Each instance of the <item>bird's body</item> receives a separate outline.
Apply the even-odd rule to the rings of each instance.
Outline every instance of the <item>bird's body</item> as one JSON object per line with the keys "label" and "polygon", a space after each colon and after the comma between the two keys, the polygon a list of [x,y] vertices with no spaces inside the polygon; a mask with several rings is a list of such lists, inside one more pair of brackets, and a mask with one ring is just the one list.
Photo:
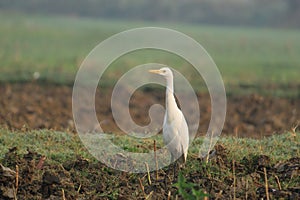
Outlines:
{"label": "bird's body", "polygon": [[188,145],[189,144],[188,131],[187,125],[185,121],[184,117],[180,110],[178,109],[179,110],[178,114],[181,115],[181,119],[175,119],[171,122],[168,121],[168,114],[165,115],[165,118],[163,126],[163,138],[164,142],[167,146],[168,149],[171,154],[171,163],[179,158],[180,158],[180,163],[185,163],[187,157]]}
{"label": "bird's body", "polygon": [[178,107],[174,96],[173,77],[172,71],[169,68],[165,67],[158,70],[149,70],[153,73],[159,74],[165,77],[166,81],[166,110],[164,118],[163,127],[163,136],[164,142],[168,149],[171,155],[171,162],[173,162],[180,158],[180,163],[183,164],[185,163],[187,156],[188,149],[189,143],[189,135],[187,123],[183,114]]}

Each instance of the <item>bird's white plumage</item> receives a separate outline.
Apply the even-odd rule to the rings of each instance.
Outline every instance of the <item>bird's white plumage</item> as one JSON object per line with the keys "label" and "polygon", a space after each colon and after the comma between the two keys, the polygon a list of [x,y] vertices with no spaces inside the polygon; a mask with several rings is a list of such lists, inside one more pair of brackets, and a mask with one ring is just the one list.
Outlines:
{"label": "bird's white plumage", "polygon": [[[188,148],[189,141],[188,132],[188,128],[184,118],[183,115],[179,109],[180,112],[178,112],[178,116],[181,116],[181,119],[176,119],[171,123],[170,123],[166,120],[164,120],[163,129],[163,136],[164,142],[167,146],[169,151],[170,151],[172,158],[172,162],[176,160],[182,156],[181,162],[184,163],[186,160]],[[166,116],[165,119],[167,118]]]}
{"label": "bird's white plumage", "polygon": [[187,123],[183,114],[177,105],[175,99],[174,95],[173,82],[173,73],[169,68],[165,67],[158,70],[150,70],[150,72],[158,74],[163,76],[166,80],[166,110],[164,118],[163,129],[163,136],[164,142],[168,149],[171,155],[171,160],[172,162],[180,158],[180,163],[185,163],[187,156],[188,149],[189,143],[189,135]]}

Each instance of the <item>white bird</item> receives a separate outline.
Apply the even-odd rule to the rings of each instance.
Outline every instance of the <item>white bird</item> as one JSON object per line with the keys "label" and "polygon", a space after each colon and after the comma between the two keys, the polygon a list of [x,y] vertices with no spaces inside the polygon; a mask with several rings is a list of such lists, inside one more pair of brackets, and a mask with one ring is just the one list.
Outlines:
{"label": "white bird", "polygon": [[176,103],[174,95],[173,78],[173,73],[168,67],[164,67],[158,70],[149,70],[149,72],[161,75],[166,79],[166,108],[163,125],[163,138],[164,142],[168,149],[171,155],[171,163],[179,159],[181,165],[186,162],[189,144],[189,135],[188,126],[184,116],[180,109],[178,107]]}

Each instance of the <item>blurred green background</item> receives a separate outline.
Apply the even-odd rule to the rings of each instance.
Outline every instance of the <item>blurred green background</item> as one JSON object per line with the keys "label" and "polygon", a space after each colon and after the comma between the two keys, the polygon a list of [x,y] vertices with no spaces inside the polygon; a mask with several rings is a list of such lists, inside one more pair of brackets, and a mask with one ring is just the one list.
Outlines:
{"label": "blurred green background", "polygon": [[[110,1],[106,0],[67,0],[63,1],[53,0],[30,0],[26,1],[18,0],[1,0],[0,8],[0,82],[17,82],[32,81],[34,72],[40,73],[39,81],[44,82],[72,85],[77,71],[84,58],[97,44],[114,34],[132,28],[148,26],[154,26],[170,28],[180,31],[194,38],[206,49],[218,66],[223,78],[228,93],[255,92],[289,96],[299,96],[300,50],[300,1],[296,0],[252,0],[212,0],[159,1],[121,0]],[[196,76],[190,65],[179,57],[165,52],[150,50],[145,50],[132,53],[122,57],[112,64],[105,74],[104,80],[109,84],[113,84],[125,71],[139,64],[150,62],[160,62],[176,68],[188,78],[196,89],[203,89],[204,84],[200,76]]]}

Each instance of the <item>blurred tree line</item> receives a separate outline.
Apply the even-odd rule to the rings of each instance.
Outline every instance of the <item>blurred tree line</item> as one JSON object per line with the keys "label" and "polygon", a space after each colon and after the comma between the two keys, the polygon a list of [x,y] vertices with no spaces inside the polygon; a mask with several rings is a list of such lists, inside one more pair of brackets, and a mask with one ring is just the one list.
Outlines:
{"label": "blurred tree line", "polygon": [[58,14],[91,17],[114,18],[160,21],[166,21],[214,24],[229,25],[242,25],[267,26],[300,27],[300,0],[0,0],[0,10],[13,10],[34,13]]}

